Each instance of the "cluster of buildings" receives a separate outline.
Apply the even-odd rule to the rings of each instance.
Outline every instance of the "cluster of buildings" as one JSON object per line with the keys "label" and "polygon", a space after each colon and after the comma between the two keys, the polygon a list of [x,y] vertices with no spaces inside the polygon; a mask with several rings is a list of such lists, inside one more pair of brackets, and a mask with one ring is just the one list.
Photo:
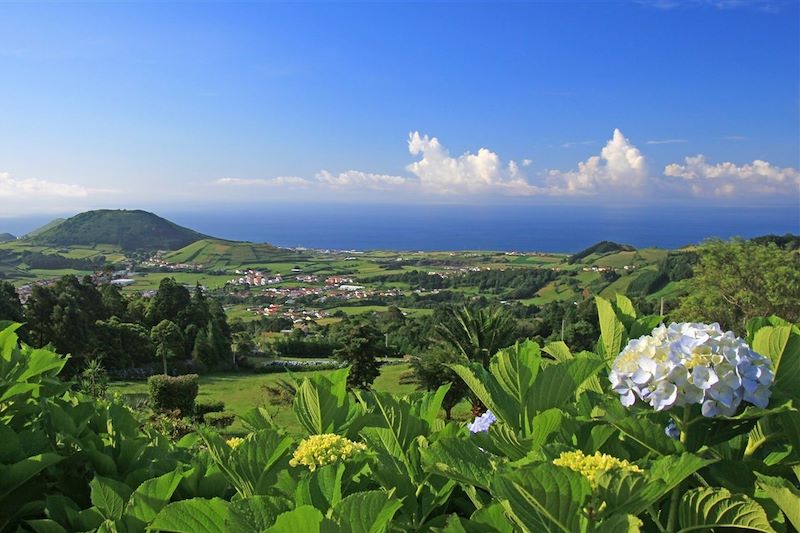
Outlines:
{"label": "cluster of buildings", "polygon": [[283,277],[279,273],[272,277],[270,277],[261,271],[249,269],[244,271],[238,270],[234,272],[242,277],[230,279],[229,283],[234,285],[263,286],[278,284],[284,281]]}
{"label": "cluster of buildings", "polygon": [[163,269],[175,271],[201,271],[205,269],[204,264],[184,263],[170,263],[165,260],[162,254],[165,252],[158,251],[150,258],[140,262],[139,266],[146,268],[150,268]]}
{"label": "cluster of buildings", "polygon": [[306,309],[296,309],[292,308],[284,309],[282,305],[278,304],[272,304],[267,307],[263,307],[251,309],[257,314],[263,316],[275,317],[280,316],[290,319],[295,324],[310,322],[331,316],[326,310]]}
{"label": "cluster of buildings", "polygon": [[[615,271],[620,269],[614,267],[608,266],[587,266],[582,268],[582,271],[587,272],[610,272]],[[634,265],[625,265],[621,268],[626,271],[632,271],[637,267]]]}

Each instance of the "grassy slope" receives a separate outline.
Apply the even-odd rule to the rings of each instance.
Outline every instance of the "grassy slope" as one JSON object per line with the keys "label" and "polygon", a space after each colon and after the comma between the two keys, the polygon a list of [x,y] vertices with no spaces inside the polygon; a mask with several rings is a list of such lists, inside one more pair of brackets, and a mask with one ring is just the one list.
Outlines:
{"label": "grassy slope", "polygon": [[[293,432],[298,432],[300,428],[290,407],[284,406],[267,405],[263,385],[273,383],[280,379],[290,379],[289,374],[262,374],[219,373],[201,376],[198,402],[223,401],[227,411],[237,414],[241,414],[256,406],[266,406],[273,415],[277,424]],[[398,383],[400,375],[408,369],[407,365],[391,365],[382,367],[380,376],[376,380],[374,386],[376,390],[397,394],[407,394],[415,390],[414,385],[402,385]],[[147,393],[147,382],[113,382],[110,387],[110,392],[123,394],[140,393]],[[242,425],[237,421],[231,428],[232,432],[240,429]],[[310,372],[294,375],[300,378],[315,374]]]}

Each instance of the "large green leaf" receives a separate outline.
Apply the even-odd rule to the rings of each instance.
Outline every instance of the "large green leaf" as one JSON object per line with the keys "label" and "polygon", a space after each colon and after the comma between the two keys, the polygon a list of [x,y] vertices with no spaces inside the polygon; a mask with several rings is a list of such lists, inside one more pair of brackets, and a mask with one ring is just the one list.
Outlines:
{"label": "large green leaf", "polygon": [[575,397],[576,392],[585,381],[599,371],[604,365],[603,360],[594,357],[582,356],[570,360],[549,365],[539,373],[530,392],[527,396],[527,405],[531,413],[539,413],[548,409],[562,407]]}
{"label": "large green leaf", "polygon": [[304,378],[297,387],[293,405],[294,412],[302,427],[310,434],[341,433],[349,427],[359,413],[357,406],[348,395],[346,381],[349,369],[344,368],[325,375],[319,374]]}
{"label": "large green leaf", "polygon": [[326,512],[340,501],[342,497],[342,477],[345,471],[345,465],[341,463],[328,465],[311,472],[300,480],[296,489],[296,505],[311,505]]}
{"label": "large green leaf", "polygon": [[279,470],[288,466],[290,452],[293,442],[291,437],[284,435],[273,429],[265,429],[251,434],[238,446],[232,450],[218,435],[207,432],[201,433],[212,457],[231,483],[242,496],[265,495],[271,492]]}
{"label": "large green leaf", "polygon": [[0,465],[0,499],[30,480],[43,470],[63,460],[63,457],[54,453],[45,453],[26,458],[11,465]]}
{"label": "large green leaf", "polygon": [[193,498],[172,503],[163,508],[158,514],[150,525],[151,530],[178,533],[218,533],[224,531],[228,531],[227,524],[230,503],[219,498],[208,499],[198,498]]}
{"label": "large green leaf", "polygon": [[602,522],[595,530],[598,533],[638,533],[643,523],[637,516],[628,514],[628,515],[617,514]]}
{"label": "large green leaf", "polygon": [[268,496],[252,496],[247,498],[237,499],[231,502],[227,524],[228,531],[254,532],[263,531],[272,526],[280,514],[291,510],[294,504],[285,498]]}
{"label": "large green leaf", "polygon": [[388,493],[376,490],[351,494],[342,500],[333,510],[333,517],[341,526],[345,526],[352,533],[379,533],[387,531],[390,522],[396,513],[402,506],[402,502]]}
{"label": "large green leaf", "polygon": [[500,351],[492,357],[490,364],[490,371],[504,391],[519,405],[524,405],[527,395],[534,383],[541,363],[541,356],[539,346],[535,342],[528,340],[521,344],[518,344]]}
{"label": "large green leaf", "polygon": [[669,491],[678,485],[687,478],[702,468],[714,463],[717,459],[711,459],[703,458],[693,454],[687,453],[682,453],[659,458],[651,463],[647,470],[650,477],[654,479],[659,479],[665,482],[664,491]]}
{"label": "large green leaf", "polygon": [[126,506],[123,519],[128,533],[143,532],[147,524],[153,520],[158,513],[169,501],[183,478],[183,474],[179,469],[160,476],[144,481],[131,495]]}
{"label": "large green leaf", "polygon": [[125,504],[131,494],[131,489],[127,485],[116,480],[99,476],[95,476],[90,483],[91,492],[90,493],[92,503],[101,513],[106,519],[113,520],[121,519]]}
{"label": "large green leaf", "polygon": [[607,358],[615,358],[620,352],[626,340],[626,334],[623,322],[619,319],[615,310],[611,303],[602,297],[596,296],[595,300],[597,308],[600,328],[601,332],[601,345],[603,349],[603,355]]}
{"label": "large green leaf", "polygon": [[769,498],[775,502],[791,523],[796,530],[800,531],[800,492],[796,485],[783,478],[772,477],[756,473],[757,479],[757,485]]}
{"label": "large green leaf", "polygon": [[588,482],[582,475],[569,469],[555,466],[550,463],[543,463],[521,468],[514,471],[497,475],[492,486],[492,494],[500,500],[508,514],[522,531],[532,532],[547,531],[561,531],[567,533],[577,533],[585,530],[586,521],[582,510],[587,497],[591,492]]}
{"label": "large green leaf", "polygon": [[477,445],[462,437],[452,437],[439,439],[427,449],[422,450],[422,455],[426,468],[444,476],[469,486],[476,486],[488,490],[495,471],[490,455],[480,449]]}
{"label": "large green leaf", "polygon": [[617,429],[626,439],[630,439],[643,447],[649,451],[661,455],[667,455],[683,451],[683,446],[679,441],[672,439],[665,434],[663,426],[643,416],[630,416],[618,420],[610,421],[611,425]]}
{"label": "large green leaf", "polygon": [[542,351],[549,355],[554,359],[558,361],[565,361],[573,358],[574,356],[566,344],[562,341],[556,341],[546,344],[542,349]]}
{"label": "large green leaf", "polygon": [[781,396],[794,400],[796,405],[800,405],[800,348],[800,336],[794,326],[784,326],[774,327],[770,326],[759,329],[755,334],[752,347],[757,352],[771,359],[775,373],[774,383],[772,389],[775,396]]}
{"label": "large green leaf", "polygon": [[307,505],[297,506],[294,510],[279,515],[274,525],[265,531],[265,533],[315,533],[339,531],[332,521],[324,517],[320,511],[312,506]]}
{"label": "large green leaf", "polygon": [[519,430],[520,407],[508,393],[499,385],[494,377],[479,364],[473,363],[469,367],[462,365],[451,365],[452,370],[462,379],[472,392],[495,416],[515,429]]}
{"label": "large green leaf", "polygon": [[732,529],[742,531],[774,532],[764,509],[755,501],[744,495],[732,494],[725,488],[710,487],[693,489],[686,493],[681,500],[678,517],[681,533],[692,531]]}

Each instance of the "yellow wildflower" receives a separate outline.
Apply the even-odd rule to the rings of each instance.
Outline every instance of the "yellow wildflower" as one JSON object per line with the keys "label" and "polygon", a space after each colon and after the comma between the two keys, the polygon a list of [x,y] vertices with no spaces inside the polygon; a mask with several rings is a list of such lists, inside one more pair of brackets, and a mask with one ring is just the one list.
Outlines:
{"label": "yellow wildflower", "polygon": [[239,437],[232,437],[228,439],[227,438],[226,442],[231,448],[235,448],[237,447],[244,442],[244,439]]}
{"label": "yellow wildflower", "polygon": [[291,466],[305,465],[312,471],[319,467],[339,461],[344,461],[366,449],[366,444],[354,442],[335,434],[324,434],[310,436],[302,441],[294,453],[290,462]]}
{"label": "yellow wildflower", "polygon": [[598,451],[593,455],[586,456],[581,450],[569,452],[562,452],[560,456],[552,462],[556,465],[566,467],[578,472],[586,478],[593,489],[597,487],[597,479],[600,474],[616,469],[632,472],[643,472],[638,466],[630,463],[626,460],[621,460],[607,454],[603,454]]}

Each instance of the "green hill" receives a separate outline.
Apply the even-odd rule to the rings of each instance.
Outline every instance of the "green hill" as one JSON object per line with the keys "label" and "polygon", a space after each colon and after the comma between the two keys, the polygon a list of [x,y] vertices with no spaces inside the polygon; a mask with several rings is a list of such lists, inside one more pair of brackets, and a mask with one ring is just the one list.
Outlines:
{"label": "green hill", "polygon": [[105,244],[117,246],[126,251],[141,250],[176,250],[198,240],[207,238],[207,236],[175,224],[152,213],[140,210],[96,210],[82,213],[68,219],[29,238],[33,244],[52,246],[91,246],[99,244]]}
{"label": "green hill", "polygon": [[16,240],[15,236],[9,233],[0,233],[0,242],[7,242]]}
{"label": "green hill", "polygon": [[57,226],[65,221],[67,219],[60,218],[56,218],[44,225],[34,230],[23,236],[23,238],[31,238],[36,236],[48,230]]}
{"label": "green hill", "polygon": [[297,253],[279,249],[269,244],[258,244],[247,242],[233,242],[207,238],[192,243],[167,255],[163,258],[170,263],[182,263],[201,264],[208,268],[215,269],[222,269],[237,268],[247,265],[257,265],[262,263],[278,261],[285,259],[289,261],[297,257]]}
{"label": "green hill", "polygon": [[601,256],[617,252],[632,252],[637,250],[632,245],[622,244],[610,241],[601,241],[571,256],[567,259],[567,263],[572,264],[582,260],[592,255]]}

